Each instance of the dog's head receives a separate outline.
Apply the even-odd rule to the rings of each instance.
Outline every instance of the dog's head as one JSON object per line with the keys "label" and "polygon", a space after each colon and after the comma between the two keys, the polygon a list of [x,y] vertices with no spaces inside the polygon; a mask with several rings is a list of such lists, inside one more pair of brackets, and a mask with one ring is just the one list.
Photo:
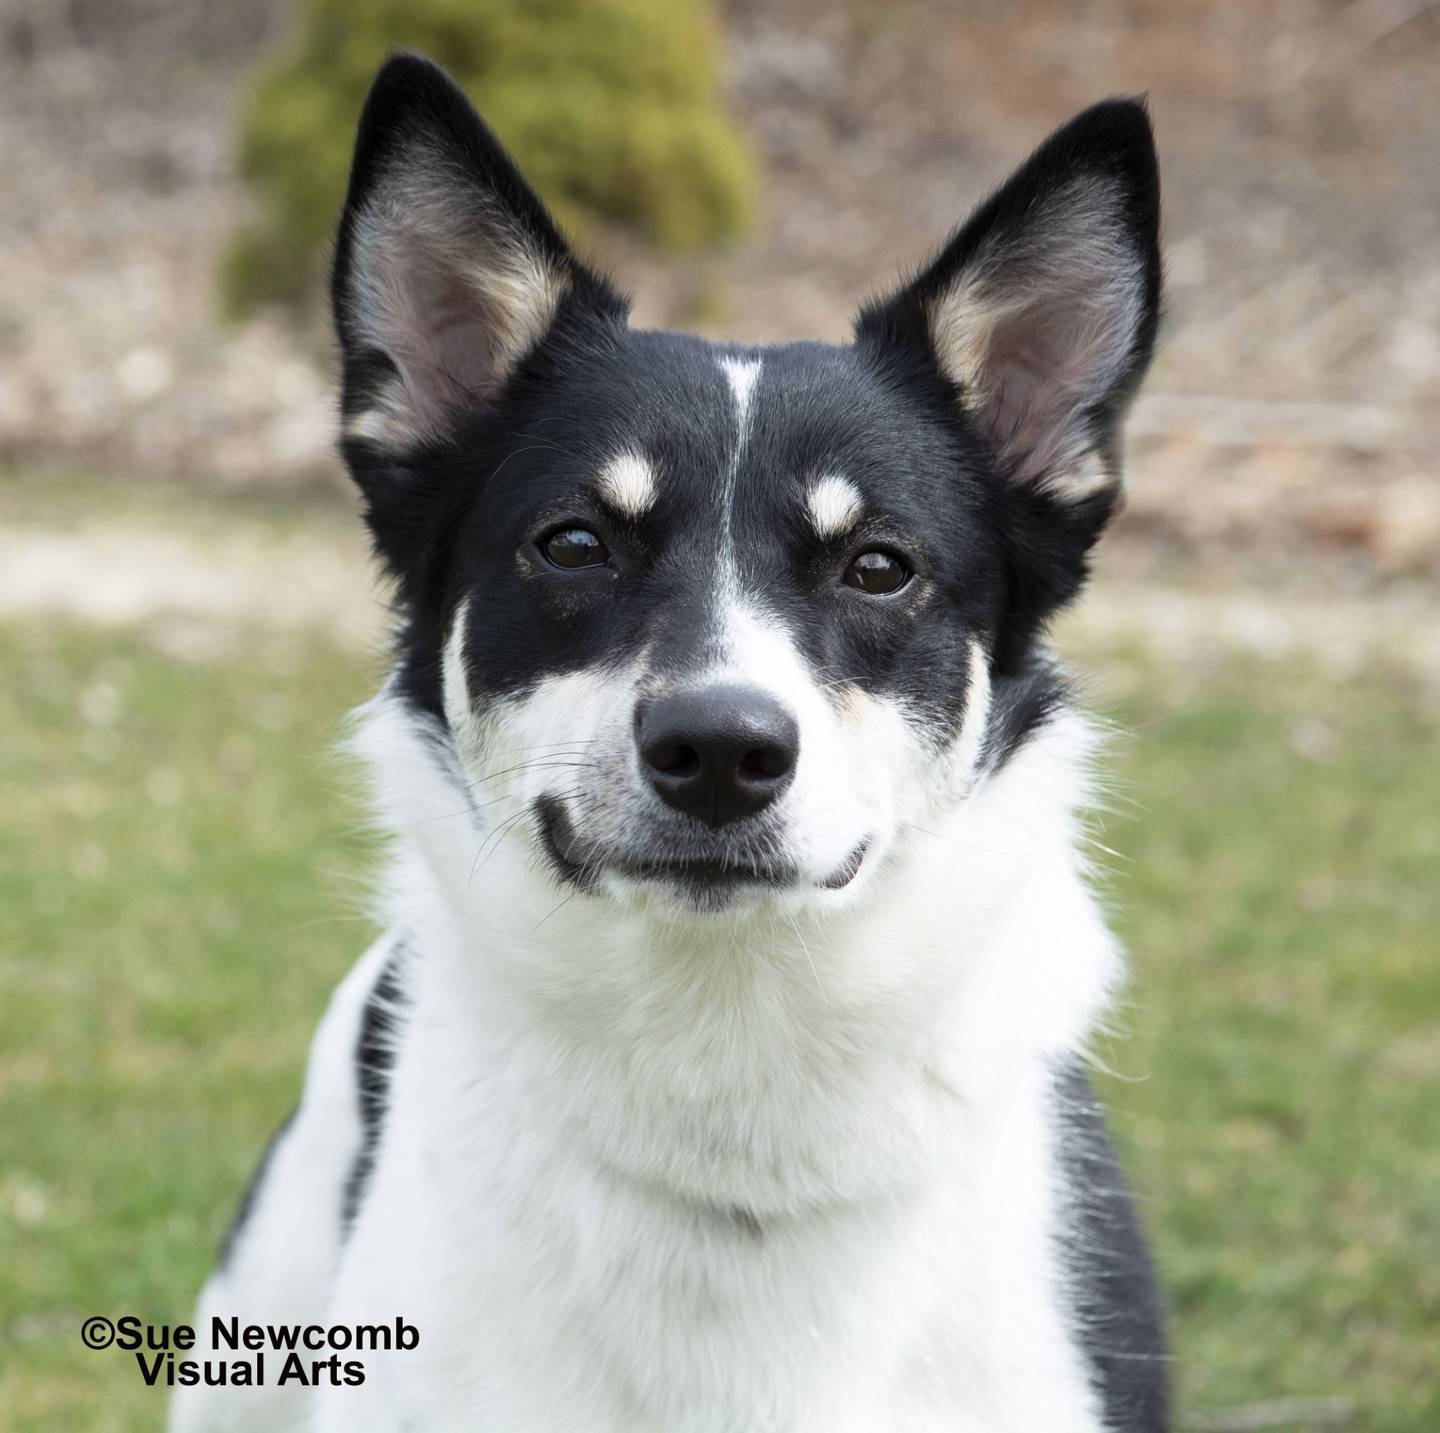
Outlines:
{"label": "dog's head", "polygon": [[901,836],[970,797],[1044,715],[1055,692],[1036,644],[1047,618],[1080,588],[1090,549],[1117,503],[1120,421],[1151,357],[1159,301],[1158,180],[1149,122],[1139,102],[1104,102],[1067,124],[976,212],[917,279],[860,312],[851,346],[799,343],[753,349],[627,327],[626,302],[576,258],[502,148],[449,78],[424,59],[399,56],[382,69],[363,114],[334,269],[333,298],[343,360],[343,453],[365,497],[377,547],[398,580],[404,619],[398,691],[452,737],[475,807],[534,842],[560,884],[675,911],[782,902],[839,906],[858,900]]}

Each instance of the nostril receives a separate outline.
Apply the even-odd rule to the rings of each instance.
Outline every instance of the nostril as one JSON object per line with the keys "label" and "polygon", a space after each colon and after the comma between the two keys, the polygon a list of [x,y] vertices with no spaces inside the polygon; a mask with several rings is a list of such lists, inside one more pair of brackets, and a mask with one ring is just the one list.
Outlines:
{"label": "nostril", "polygon": [[645,763],[657,774],[678,779],[688,779],[698,774],[702,764],[701,756],[695,745],[675,737],[650,741],[642,746],[642,755]]}
{"label": "nostril", "polygon": [[793,764],[789,753],[778,747],[768,746],[753,749],[745,753],[739,764],[738,773],[742,780],[755,782],[775,780],[787,774]]}
{"label": "nostril", "polygon": [[700,770],[700,756],[693,746],[681,744],[666,753],[662,753],[663,759],[652,763],[664,774],[680,778],[695,776]]}

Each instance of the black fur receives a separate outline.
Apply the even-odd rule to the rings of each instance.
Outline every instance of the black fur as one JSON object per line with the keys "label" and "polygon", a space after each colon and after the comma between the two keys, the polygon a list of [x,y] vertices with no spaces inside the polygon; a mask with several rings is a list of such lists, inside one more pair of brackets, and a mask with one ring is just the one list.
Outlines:
{"label": "black fur", "polygon": [[[1118,503],[1118,481],[1072,496],[1024,463],[942,366],[934,307],[983,258],[1002,289],[1011,264],[1021,312],[1038,263],[1066,262],[1047,225],[1085,190],[1120,197],[1102,232],[1133,294],[1119,359],[1081,403],[1074,425],[1105,475],[1118,471],[1121,420],[1150,360],[1160,313],[1159,179],[1145,106],[1121,99],[1095,106],[1058,131],[972,217],[913,282],[861,311],[850,346],[796,342],[754,350],[626,326],[626,302],[574,256],[497,141],[441,70],[411,55],[387,63],[365,107],[336,253],[333,292],[347,418],[364,413],[398,369],[365,322],[360,225],[402,174],[411,185],[430,175],[481,253],[533,261],[564,279],[528,350],[447,408],[444,429],[401,446],[352,432],[342,451],[364,495],[377,549],[400,582],[399,691],[445,735],[440,689],[443,635],[462,600],[485,617],[466,626],[465,675],[475,701],[523,693],[541,679],[646,653],[657,681],[706,665],[716,645],[721,529],[729,528],[746,599],[780,621],[803,651],[815,681],[896,698],[944,743],[964,721],[975,644],[988,655],[993,703],[982,768],[994,772],[1066,702],[1066,690],[1041,641],[1046,623],[1084,584],[1091,549]],[[1067,1176],[1082,1198],[1065,1248],[1084,1347],[1113,1429],[1149,1433],[1165,1428],[1166,1392],[1160,1307],[1139,1226],[1085,1077],[1076,1066],[1058,1077]],[[347,1225],[362,1201],[383,1119],[397,981],[392,959],[367,1004],[356,1056],[364,1138],[343,1197]],[[863,495],[865,523],[842,540],[819,539],[805,511],[808,486],[825,474],[841,474]],[[596,480],[610,458],[638,451],[658,473],[656,501],[638,518],[608,508]],[[878,547],[900,557],[915,573],[909,585],[883,600],[858,593],[840,579],[854,553]],[[610,552],[604,565],[561,572],[541,555],[547,535],[573,525],[594,530]],[[725,360],[762,360],[742,448]],[[552,829],[550,858],[563,876],[563,840]]]}
{"label": "black fur", "polygon": [[[629,330],[623,300],[575,259],[502,148],[441,70],[414,56],[387,63],[366,105],[337,250],[333,288],[347,415],[362,410],[392,361],[357,337],[356,218],[419,144],[448,154],[452,203],[494,243],[517,244],[568,275],[567,295],[544,336],[504,380],[453,416],[447,438],[398,453],[366,440],[347,440],[343,451],[365,496],[377,546],[399,578],[402,613],[400,684],[415,705],[439,718],[440,642],[456,603],[470,595],[492,618],[471,634],[467,668],[479,696],[517,691],[537,678],[650,646],[662,667],[703,661],[713,618],[715,502],[735,436],[735,406],[712,345],[687,335]],[[1024,227],[1046,193],[1088,170],[1122,186],[1127,237],[1144,268],[1144,312],[1124,374],[1094,399],[1087,416],[1096,447],[1113,459],[1120,416],[1149,359],[1158,312],[1158,184],[1147,116],[1138,102],[1110,101],[1065,126],[961,229],[926,272],[892,299],[864,309],[851,348],[803,342],[766,349],[733,517],[748,590],[798,634],[821,678],[903,697],[947,735],[963,719],[971,637],[982,639],[998,682],[1018,677],[1026,711],[1042,715],[1049,699],[1034,678],[1034,643],[1047,618],[1080,587],[1089,549],[1114,506],[1115,490],[1067,505],[1036,484],[1014,484],[935,361],[924,306],[984,242]],[[841,472],[861,489],[873,518],[862,539],[900,551],[921,578],[892,602],[859,601],[835,579],[853,547],[818,543],[802,517],[805,485],[823,471]],[[593,494],[599,466],[625,446],[639,448],[661,470],[660,502],[638,523],[604,511]],[[536,557],[535,538],[564,520],[597,527],[611,547],[614,562],[599,573],[557,575]],[[1007,703],[992,747],[1005,752],[1035,724]]]}
{"label": "black fur", "polygon": [[[583,332],[590,343],[598,332],[623,325],[629,304],[576,259],[506,152],[444,70],[420,56],[400,54],[381,68],[361,115],[344,210],[336,239],[330,297],[341,357],[341,409],[347,417],[361,410],[397,369],[392,356],[367,342],[360,321],[355,269],[358,217],[394,173],[407,170],[416,145],[433,145],[452,176],[450,197],[480,234],[506,229],[507,241],[525,245],[566,275],[569,290],[553,327],[551,343],[562,346],[568,334]],[[379,553],[398,582],[402,621],[400,681],[418,707],[439,716],[437,646],[455,527],[473,498],[470,464],[455,472],[464,451],[447,442],[400,455],[363,440],[343,440],[343,455],[365,499],[367,519]]]}
{"label": "black fur", "polygon": [[[1051,194],[1088,176],[1112,184],[1122,197],[1120,216],[1128,251],[1140,262],[1143,288],[1140,319],[1123,371],[1092,399],[1085,420],[1095,447],[1109,467],[1118,470],[1121,421],[1151,361],[1160,315],[1159,172],[1149,120],[1142,101],[1116,99],[1092,106],[1057,131],[960,227],[924,271],[894,298],[865,306],[857,323],[857,341],[887,354],[907,353],[915,366],[905,376],[910,385],[941,380],[927,309],[984,250],[1011,252],[1017,264],[1024,258],[1025,236]],[[1076,504],[1052,497],[1042,482],[1008,483],[998,530],[1004,547],[1008,586],[1006,608],[997,637],[996,666],[1003,673],[1022,663],[1033,638],[1048,617],[1077,594],[1088,572],[1088,553],[1116,508],[1119,484]],[[967,394],[950,392],[951,410],[957,412]],[[1005,475],[998,455],[991,449],[986,456]]]}
{"label": "black fur", "polygon": [[[491,470],[461,525],[448,599],[469,595],[490,617],[469,643],[469,675],[484,695],[520,692],[541,676],[576,670],[647,647],[656,673],[675,675],[707,663],[715,636],[715,558],[720,529],[713,498],[725,481],[736,425],[734,398],[710,346],[684,335],[627,332],[617,338],[606,366],[573,362],[549,388],[517,391],[504,408],[505,452],[496,451],[488,424],[477,425],[468,445],[478,471]],[[966,638],[997,623],[998,550],[984,520],[985,494],[955,477],[963,446],[904,393],[893,390],[852,350],[797,344],[765,351],[765,380],[756,389],[745,452],[736,481],[735,537],[746,588],[794,633],[819,678],[902,695],[946,731],[961,719],[969,676]],[[577,474],[596,474],[610,453],[628,442],[647,454],[660,470],[659,500],[639,522],[608,513]],[[818,472],[843,471],[868,497],[875,515],[866,533],[840,545],[817,540],[804,514],[805,487]],[[920,579],[892,602],[872,602],[837,580],[856,545],[895,545],[914,560]],[[530,553],[547,528],[574,521],[602,530],[612,552],[612,565],[595,573],[556,575]],[[915,621],[918,612],[946,608],[950,620]],[[907,469],[902,483],[894,454],[903,447]]]}
{"label": "black fur", "polygon": [[1070,695],[1067,683],[1048,654],[1032,648],[1016,670],[997,677],[993,688],[991,712],[986,732],[981,766],[991,775],[1000,769],[1045,722],[1065,708]]}
{"label": "black fur", "polygon": [[402,941],[386,961],[364,1005],[355,1051],[356,1091],[361,1120],[361,1135],[354,1160],[342,1193],[342,1228],[349,1230],[362,1205],[382,1134],[395,1048],[403,1018],[405,998],[401,972],[409,950]]}
{"label": "black fur", "polygon": [[1128,1433],[1164,1433],[1168,1426],[1168,1362],[1164,1338],[1164,1314],[1152,1264],[1127,1181],[1106,1129],[1103,1113],[1081,1063],[1071,1060],[1056,1075],[1056,1093],[1065,1184],[1073,1201],[1062,1252],[1070,1278],[1072,1304],[1081,1342],[1110,1428]]}

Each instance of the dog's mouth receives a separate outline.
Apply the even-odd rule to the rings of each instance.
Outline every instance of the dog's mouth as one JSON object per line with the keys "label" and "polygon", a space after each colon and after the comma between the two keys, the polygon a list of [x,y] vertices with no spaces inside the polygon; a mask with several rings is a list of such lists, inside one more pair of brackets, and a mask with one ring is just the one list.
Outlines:
{"label": "dog's mouth", "polygon": [[[602,873],[610,872],[635,881],[662,884],[693,895],[710,896],[752,888],[782,889],[807,883],[802,873],[792,865],[754,861],[745,857],[667,859],[605,854],[584,848],[561,804],[546,798],[538,807],[540,841],[560,879],[581,889],[593,889]],[[862,841],[833,872],[813,884],[830,891],[841,891],[856,878],[864,862],[870,842]]]}
{"label": "dog's mouth", "polygon": [[819,883],[824,889],[838,892],[848,886],[859,873],[868,852],[869,843],[867,839],[859,844],[833,872]]}

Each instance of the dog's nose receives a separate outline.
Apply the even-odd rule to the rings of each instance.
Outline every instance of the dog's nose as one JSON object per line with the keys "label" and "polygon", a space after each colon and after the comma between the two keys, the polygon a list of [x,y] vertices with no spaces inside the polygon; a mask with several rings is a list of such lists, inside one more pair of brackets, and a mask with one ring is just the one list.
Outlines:
{"label": "dog's nose", "polygon": [[760,690],[735,686],[715,686],[665,695],[650,702],[641,712],[636,733],[642,766],[653,787],[666,803],[716,828],[763,809],[783,791],[792,778],[798,756],[799,734],[795,720],[777,700]]}

